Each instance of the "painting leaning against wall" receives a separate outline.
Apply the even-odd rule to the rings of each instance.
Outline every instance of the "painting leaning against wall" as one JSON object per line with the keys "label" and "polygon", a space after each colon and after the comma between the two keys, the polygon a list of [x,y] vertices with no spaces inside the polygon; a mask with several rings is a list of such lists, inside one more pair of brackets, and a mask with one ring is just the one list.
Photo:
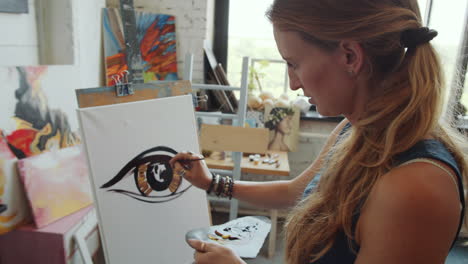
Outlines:
{"label": "painting leaning against wall", "polygon": [[[64,78],[63,87],[52,87],[50,86],[46,89],[43,86],[43,82],[46,77],[55,78],[55,76],[49,76],[48,67],[44,66],[39,66],[35,67],[12,67],[0,68],[0,81],[3,84],[5,97],[0,100],[2,104],[1,112],[7,114],[9,120],[1,120],[1,128],[8,132],[6,138],[10,148],[18,159],[24,158],[36,155],[53,148],[63,148],[76,145],[80,142],[79,136],[73,130],[68,117],[75,109],[66,98],[60,98],[61,93],[69,94],[73,97],[73,90],[67,90],[68,88]],[[52,95],[56,102],[60,102],[61,105],[56,108],[49,107]],[[68,104],[68,116],[64,109]],[[55,75],[62,73],[54,71]],[[46,90],[49,90],[49,95],[49,99]]]}
{"label": "painting leaning against wall", "polygon": [[33,66],[31,67],[0,67],[0,80],[2,92],[0,99],[0,112],[2,116],[0,122],[0,234],[10,231],[23,224],[29,222],[30,216],[30,211],[17,170],[18,160],[38,155],[53,149],[58,149],[76,145],[80,143],[80,139],[76,132],[78,125],[75,114],[76,107],[74,97],[73,85],[77,83],[77,75],[72,66]]}
{"label": "painting leaning against wall", "polygon": [[87,166],[86,161],[86,157],[79,147],[75,146],[45,153],[24,159],[18,161],[18,169],[32,212],[35,224],[37,228],[41,228],[51,223],[77,211],[88,206],[92,203],[92,199]]}
{"label": "painting leaning against wall", "polygon": [[[144,73],[144,82],[160,80],[177,80],[177,63],[176,48],[175,25],[175,17],[168,15],[143,12],[135,12],[137,31],[137,35]],[[107,84],[109,86],[114,85],[116,80],[111,77],[116,75],[120,75],[128,68],[125,54],[126,50],[125,43],[119,10],[114,8],[105,8],[103,11],[103,20],[104,42],[105,57]]]}

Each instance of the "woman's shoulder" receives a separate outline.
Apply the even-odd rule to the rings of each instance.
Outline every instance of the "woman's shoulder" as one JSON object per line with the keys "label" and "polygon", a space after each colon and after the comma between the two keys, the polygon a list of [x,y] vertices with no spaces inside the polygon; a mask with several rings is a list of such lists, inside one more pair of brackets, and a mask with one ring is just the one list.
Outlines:
{"label": "woman's shoulder", "polygon": [[[424,248],[436,248],[448,251],[456,234],[459,222],[461,210],[457,187],[447,173],[439,167],[429,163],[414,163],[392,169],[378,180],[361,211],[361,216],[358,224],[359,242],[363,251],[378,251],[377,247],[382,246],[382,250],[389,250],[395,253],[399,252],[404,255],[406,249],[401,247],[404,243],[408,248],[413,248],[413,252],[407,254],[415,254],[420,250],[424,252]],[[442,256],[445,252],[439,252]]]}
{"label": "woman's shoulder", "polygon": [[450,208],[455,209],[454,212],[459,212],[460,205],[458,179],[461,176],[457,165],[453,157],[440,141],[432,139],[425,139],[420,141],[411,148],[397,156],[398,162],[394,168],[389,171],[379,179],[369,197],[374,198],[382,203],[385,203],[381,205],[408,215],[414,214],[419,212],[424,214],[427,218],[432,213],[437,214],[439,209],[443,211]]}
{"label": "woman's shoulder", "polygon": [[[397,167],[392,169],[380,178],[375,187],[379,190],[377,195],[388,195],[394,197],[391,201],[399,202],[398,198],[404,201],[411,197],[415,203],[417,198],[428,202],[434,199],[439,200],[444,197],[443,192],[454,193],[458,193],[456,178],[456,173],[449,165],[437,160],[427,159],[417,159],[410,163],[405,163]],[[458,202],[459,202],[457,194],[455,197]]]}

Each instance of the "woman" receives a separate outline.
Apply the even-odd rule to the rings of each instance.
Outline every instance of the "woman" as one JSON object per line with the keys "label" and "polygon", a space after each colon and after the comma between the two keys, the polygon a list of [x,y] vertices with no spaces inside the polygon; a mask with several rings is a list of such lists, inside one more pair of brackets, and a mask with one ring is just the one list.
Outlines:
{"label": "woman", "polygon": [[294,110],[292,108],[274,107],[270,112],[268,120],[264,126],[270,130],[274,130],[273,136],[268,145],[268,149],[273,150],[290,151],[288,144],[285,141],[287,135],[291,134],[292,126],[292,118],[294,114]]}
{"label": "woman", "polygon": [[[443,263],[459,232],[465,212],[462,181],[468,177],[467,162],[460,148],[467,141],[457,134],[444,119],[442,113],[444,93],[441,66],[430,41],[437,33],[422,27],[417,0],[276,0],[267,14],[274,27],[274,34],[279,51],[288,64],[291,90],[301,88],[322,115],[331,116],[343,114],[346,118],[332,133],[322,152],[306,171],[290,181],[263,183],[237,182],[225,194],[264,207],[293,207],[285,226],[287,263],[371,263],[428,264]],[[229,250],[219,246],[191,240],[190,245],[197,250],[195,257],[196,263],[244,263]],[[186,172],[188,180],[198,187],[206,190],[212,186],[212,178],[203,162],[193,162]],[[191,157],[189,153],[181,153],[171,161],[181,171],[178,159]]]}

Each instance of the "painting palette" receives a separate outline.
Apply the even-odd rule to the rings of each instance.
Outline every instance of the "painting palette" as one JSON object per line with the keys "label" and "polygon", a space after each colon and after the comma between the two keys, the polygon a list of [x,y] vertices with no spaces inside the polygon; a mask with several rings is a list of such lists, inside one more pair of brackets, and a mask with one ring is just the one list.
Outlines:
{"label": "painting palette", "polygon": [[239,256],[245,258],[255,258],[260,250],[271,227],[271,222],[267,217],[261,216],[248,216],[246,217],[238,218],[221,225],[214,226],[196,229],[189,231],[186,235],[186,240],[194,239],[225,246],[231,249]]}

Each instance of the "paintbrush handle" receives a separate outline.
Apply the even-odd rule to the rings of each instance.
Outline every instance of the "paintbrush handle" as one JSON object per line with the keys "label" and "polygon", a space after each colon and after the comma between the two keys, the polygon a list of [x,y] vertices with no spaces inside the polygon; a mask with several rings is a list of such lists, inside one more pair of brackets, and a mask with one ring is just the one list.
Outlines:
{"label": "paintbrush handle", "polygon": [[183,159],[177,161],[184,163],[188,163],[190,162],[204,160],[204,158],[197,158],[193,159]]}

